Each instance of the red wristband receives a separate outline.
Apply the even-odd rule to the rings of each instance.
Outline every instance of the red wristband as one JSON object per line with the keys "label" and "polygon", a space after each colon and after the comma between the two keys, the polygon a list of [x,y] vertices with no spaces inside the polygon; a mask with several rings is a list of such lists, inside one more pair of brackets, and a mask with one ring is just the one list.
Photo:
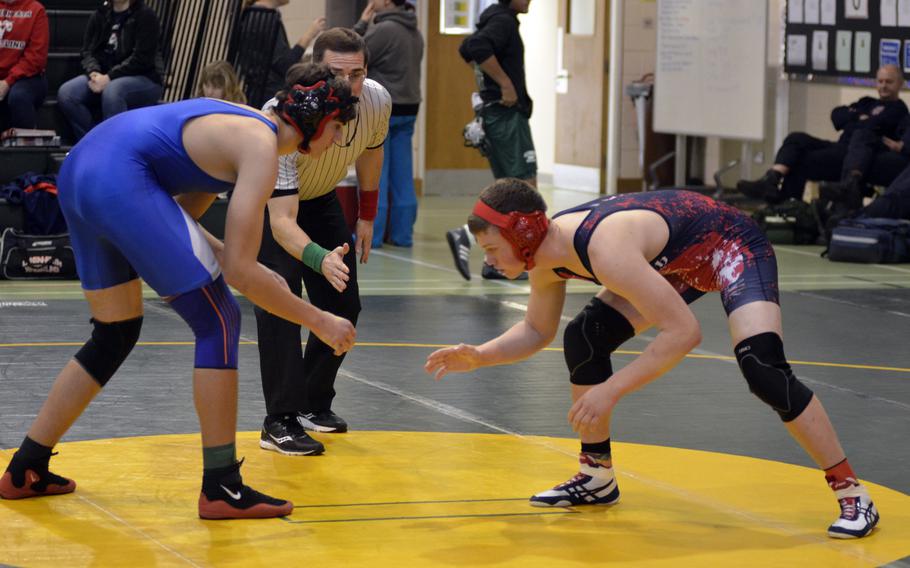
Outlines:
{"label": "red wristband", "polygon": [[366,221],[373,221],[377,215],[379,195],[378,189],[370,191],[359,190],[359,218]]}

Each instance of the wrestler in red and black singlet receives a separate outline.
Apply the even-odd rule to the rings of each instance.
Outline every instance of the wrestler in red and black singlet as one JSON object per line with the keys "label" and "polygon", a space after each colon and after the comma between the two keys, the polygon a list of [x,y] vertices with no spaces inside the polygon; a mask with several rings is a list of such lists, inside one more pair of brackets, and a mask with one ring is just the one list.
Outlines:
{"label": "wrestler in red and black singlet", "polygon": [[641,209],[655,212],[663,217],[669,228],[669,238],[663,250],[654,258],[649,260],[650,264],[671,283],[689,304],[707,292],[720,291],[725,310],[728,314],[740,306],[757,301],[779,302],[776,259],[770,243],[753,220],[735,208],[694,192],[670,189],[641,193],[616,195],[597,199],[557,213],[553,218],[581,211],[590,211],[574,235],[574,246],[581,262],[591,276],[575,273],[563,267],[553,269],[561,278],[579,278],[598,283],[591,269],[588,248],[592,234],[602,220],[613,213]]}

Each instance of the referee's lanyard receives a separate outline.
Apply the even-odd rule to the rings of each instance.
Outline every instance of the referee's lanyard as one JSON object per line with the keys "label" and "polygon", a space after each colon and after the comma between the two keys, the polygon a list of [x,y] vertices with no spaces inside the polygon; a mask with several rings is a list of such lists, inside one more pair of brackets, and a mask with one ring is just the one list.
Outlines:
{"label": "referee's lanyard", "polygon": [[341,148],[347,148],[351,146],[356,136],[359,127],[360,117],[359,107],[358,109],[357,116],[353,132],[348,140],[345,144],[341,145],[335,143],[335,145]]}

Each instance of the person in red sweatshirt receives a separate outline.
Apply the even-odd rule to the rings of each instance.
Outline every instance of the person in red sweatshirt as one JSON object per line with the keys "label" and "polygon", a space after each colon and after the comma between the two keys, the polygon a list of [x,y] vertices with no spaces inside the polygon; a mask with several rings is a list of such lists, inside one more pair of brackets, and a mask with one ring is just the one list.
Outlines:
{"label": "person in red sweatshirt", "polygon": [[35,128],[37,124],[37,110],[43,102],[47,91],[47,83],[44,75],[47,61],[49,41],[48,19],[43,5],[36,0],[0,0],[0,131],[9,128]]}

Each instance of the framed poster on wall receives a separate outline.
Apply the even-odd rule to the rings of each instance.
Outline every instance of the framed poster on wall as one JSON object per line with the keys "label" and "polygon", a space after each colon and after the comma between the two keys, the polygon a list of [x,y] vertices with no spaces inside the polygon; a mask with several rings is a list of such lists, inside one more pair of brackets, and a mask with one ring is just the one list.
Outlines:
{"label": "framed poster on wall", "polygon": [[497,3],[497,0],[440,0],[440,33],[447,35],[467,35],[473,32],[480,14],[490,5]]}

